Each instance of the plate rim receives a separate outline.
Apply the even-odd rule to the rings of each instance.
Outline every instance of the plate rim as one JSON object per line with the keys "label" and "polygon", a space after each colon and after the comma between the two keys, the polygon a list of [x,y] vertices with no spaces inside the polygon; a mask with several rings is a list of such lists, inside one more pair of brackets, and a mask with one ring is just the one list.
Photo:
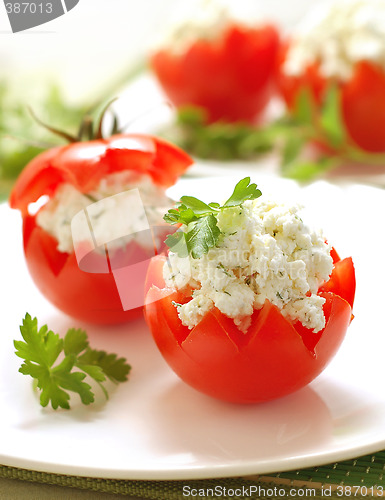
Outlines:
{"label": "plate rim", "polygon": [[[183,480],[217,478],[252,475],[269,474],[324,465],[330,463],[356,458],[360,456],[381,451],[385,448],[385,435],[381,440],[362,443],[357,446],[353,446],[319,453],[306,453],[302,455],[282,458],[278,459],[279,469],[272,467],[274,460],[270,459],[266,462],[248,460],[247,464],[241,463],[236,465],[227,463],[210,466],[182,466],[172,469],[145,470],[107,469],[102,467],[94,468],[50,463],[39,460],[31,460],[20,457],[4,456],[0,450],[0,461],[3,466],[13,467],[49,473],[84,477],[129,480]],[[382,189],[375,186],[369,188],[381,193],[385,193]],[[344,188],[328,181],[321,181],[339,188]],[[198,178],[183,179],[183,181],[197,181]],[[219,178],[223,180],[223,176],[216,176],[211,179]],[[0,201],[0,207],[8,204]],[[287,181],[279,177],[268,176],[281,180]]]}

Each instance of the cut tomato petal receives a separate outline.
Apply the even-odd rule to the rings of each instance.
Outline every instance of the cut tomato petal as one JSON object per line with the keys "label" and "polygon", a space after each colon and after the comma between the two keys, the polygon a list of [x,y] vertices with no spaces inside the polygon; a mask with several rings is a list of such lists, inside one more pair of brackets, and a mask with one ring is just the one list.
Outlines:
{"label": "cut tomato petal", "polygon": [[349,303],[342,297],[331,292],[322,292],[318,294],[325,298],[326,302],[324,306],[324,310],[326,321],[326,325],[318,342],[315,348],[316,354],[320,362],[325,366],[331,358],[337,351],[345,335],[346,330],[351,321],[352,309]]}
{"label": "cut tomato petal", "polygon": [[20,209],[23,214],[27,213],[28,205],[36,201],[43,195],[52,196],[60,184],[65,183],[71,184],[81,192],[87,192],[96,188],[101,179],[110,174],[124,170],[133,171],[139,174],[148,174],[157,185],[168,187],[175,183],[178,178],[192,163],[192,159],[185,153],[177,147],[155,137],[137,134],[115,135],[108,139],[77,143],[52,149],[40,154],[25,167],[15,184],[10,197],[10,204],[12,208]]}
{"label": "cut tomato petal", "polygon": [[330,256],[331,256],[333,260],[333,264],[341,260],[338,253],[337,252],[334,247],[332,247],[330,252]]}
{"label": "cut tomato petal", "polygon": [[181,303],[186,303],[186,299],[178,292],[172,289],[159,289],[153,285],[150,289],[146,297],[146,318],[151,326],[155,326],[157,320],[156,318],[162,317],[162,321],[164,320],[172,332],[175,339],[179,345],[184,341],[190,332],[188,328],[182,325],[178,315],[176,304]]}
{"label": "cut tomato petal", "polygon": [[23,228],[26,235],[24,239],[24,249],[26,256],[28,255],[27,262],[28,266],[32,268],[39,267],[39,262],[44,261],[49,268],[49,272],[56,276],[58,276],[68,259],[69,254],[67,253],[60,252],[59,259],[57,253],[57,241],[50,235],[38,226],[36,225],[35,218],[31,216],[27,216],[23,222]]}
{"label": "cut tomato petal", "polygon": [[41,196],[46,195],[51,196],[57,188],[57,185],[63,181],[63,174],[52,167],[52,161],[56,156],[61,148],[54,148],[40,154],[35,158],[23,169],[16,182],[10,196],[9,203],[12,208],[20,210],[24,216],[28,211],[28,205],[32,202],[37,201]]}
{"label": "cut tomato petal", "polygon": [[100,273],[90,274],[80,270],[74,253],[68,254],[57,251],[57,241],[42,229],[36,225],[32,217],[25,219],[25,230],[24,249],[27,265],[30,273],[40,291],[60,310],[80,320],[92,323],[108,324],[121,323],[139,317],[142,313],[142,307],[125,311],[123,309],[113,274],[109,273]]}
{"label": "cut tomato petal", "polygon": [[153,138],[156,145],[156,155],[149,169],[149,173],[152,177],[155,183],[167,187],[173,185],[192,163],[191,157],[181,149],[169,143],[158,138]]}
{"label": "cut tomato petal", "polygon": [[198,390],[216,398],[243,403],[258,402],[276,398],[290,393],[306,385],[320,373],[335,354],[343,339],[350,321],[351,307],[344,299],[332,293],[320,293],[326,300],[324,308],[326,323],[324,330],[318,334],[304,328],[299,331],[282,315],[277,307],[266,301],[262,309],[253,315],[251,326],[245,335],[236,328],[233,321],[226,317],[215,308],[204,316],[200,322],[191,331],[184,327],[181,335],[181,323],[172,302],[183,299],[178,293],[170,294],[169,290],[153,287],[149,292],[146,313],[148,323],[158,347],[166,360],[177,374],[187,383]]}
{"label": "cut tomato petal", "polygon": [[[28,206],[43,196],[53,197],[60,185],[68,183],[80,192],[87,193],[97,188],[101,180],[116,172],[127,171],[138,175],[128,175],[134,185],[136,177],[147,174],[156,185],[165,188],[173,184],[192,162],[191,158],[177,147],[155,137],[141,134],[120,134],[107,139],[80,142],[52,149],[40,154],[25,167],[14,186],[10,198],[11,207],[21,210],[24,221],[24,249],[30,273],[38,287],[51,302],[64,312],[82,320],[98,323],[112,323],[123,322],[141,313],[143,307],[137,307],[133,298],[135,287],[142,291],[137,302],[143,304],[144,280],[148,259],[164,248],[162,243],[156,249],[154,243],[164,239],[166,230],[160,225],[148,232],[147,245],[140,246],[135,244],[127,245],[119,251],[109,252],[109,261],[103,251],[90,252],[93,241],[79,249],[80,268],[74,252],[70,254],[58,251],[56,239],[36,225],[35,216],[30,216]],[[113,274],[126,298],[123,308]],[[124,311],[131,302],[133,309]],[[132,283],[125,282],[132,279]]]}
{"label": "cut tomato petal", "polygon": [[146,295],[150,288],[153,286],[157,287],[159,289],[165,288],[165,282],[163,276],[163,270],[164,264],[166,260],[166,256],[162,255],[158,255],[151,259],[148,269],[145,285],[145,291]]}
{"label": "cut tomato petal", "polygon": [[82,192],[86,192],[92,190],[108,172],[107,165],[101,161],[105,154],[107,147],[105,143],[101,141],[93,141],[85,143],[76,143],[63,147],[51,161],[51,167],[57,170],[61,175],[63,182],[71,184],[77,189]]}
{"label": "cut tomato petal", "polygon": [[217,364],[227,363],[238,354],[239,350],[237,345],[232,339],[224,325],[218,319],[218,313],[221,315],[218,310],[214,309],[206,314],[198,324],[187,335],[181,346],[184,352],[198,365],[211,365],[214,371]]}
{"label": "cut tomato petal", "polygon": [[335,263],[332,273],[328,281],[321,285],[318,292],[332,292],[346,300],[350,305],[353,308],[355,294],[356,284],[354,265],[351,256]]}

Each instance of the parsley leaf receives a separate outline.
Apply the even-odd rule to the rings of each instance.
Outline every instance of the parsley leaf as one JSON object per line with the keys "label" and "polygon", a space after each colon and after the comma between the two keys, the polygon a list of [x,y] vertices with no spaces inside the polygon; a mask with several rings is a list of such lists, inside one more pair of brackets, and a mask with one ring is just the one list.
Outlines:
{"label": "parsley leaf", "polygon": [[233,193],[229,199],[224,203],[223,207],[232,207],[241,205],[244,201],[249,200],[255,199],[261,196],[262,194],[255,183],[250,184],[250,177],[246,177],[238,182],[234,189]]}
{"label": "parsley leaf", "polygon": [[222,211],[236,206],[240,206],[247,200],[253,200],[263,195],[255,183],[250,183],[250,177],[246,177],[237,183],[231,196],[222,206],[218,203],[214,202],[207,204],[197,198],[189,196],[182,196],[181,200],[176,209],[171,209],[164,215],[164,220],[172,225],[181,224],[184,228],[170,235],[168,235],[165,242],[172,252],[177,254],[181,257],[186,257],[190,254],[193,259],[198,259],[212,248],[216,246],[221,232],[217,225],[217,215]]}
{"label": "parsley leaf", "polygon": [[189,252],[194,259],[200,258],[203,254],[208,253],[209,249],[216,246],[217,241],[220,234],[220,230],[217,225],[217,218],[212,214],[210,214],[205,217],[200,218],[192,227],[188,232],[186,236],[187,248]]}
{"label": "parsley leaf", "polygon": [[213,207],[211,207],[197,198],[189,196],[182,196],[181,199],[182,204],[180,206],[184,209],[189,209],[193,211],[196,216],[203,215],[213,212]]}
{"label": "parsley leaf", "polygon": [[[186,237],[186,233],[182,231],[178,231],[174,233],[167,235],[165,242],[168,247],[169,247],[170,251],[179,255],[179,257],[184,258],[188,257],[189,254],[187,244]],[[164,219],[167,221],[165,216]]]}
{"label": "parsley leaf", "polygon": [[[29,375],[36,380],[37,387],[40,391],[40,404],[45,408],[50,402],[53,409],[61,408],[69,409],[70,391],[78,394],[83,404],[88,405],[94,401],[94,394],[90,385],[83,380],[88,376],[97,382],[108,399],[108,393],[103,384],[107,378],[114,383],[126,381],[131,368],[124,358],[118,358],[116,354],[111,354],[90,348],[86,332],[80,329],[69,329],[63,340],[45,325],[39,329],[37,318],[33,318],[27,313],[20,327],[21,334],[24,341],[14,340],[15,354],[24,360],[18,372]],[[61,360],[57,361],[60,355]]]}
{"label": "parsley leaf", "polygon": [[180,204],[177,209],[170,209],[164,217],[165,221],[172,225],[182,223],[187,225],[191,222],[197,219],[193,210],[188,208],[182,204]]}

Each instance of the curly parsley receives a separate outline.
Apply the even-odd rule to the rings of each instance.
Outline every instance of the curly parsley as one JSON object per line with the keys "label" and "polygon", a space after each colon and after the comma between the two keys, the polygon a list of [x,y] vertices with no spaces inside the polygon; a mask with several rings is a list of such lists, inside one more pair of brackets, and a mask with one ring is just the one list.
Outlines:
{"label": "curly parsley", "polygon": [[195,259],[200,258],[203,254],[208,253],[209,249],[216,246],[219,236],[221,232],[217,225],[217,217],[220,212],[228,208],[240,206],[247,200],[254,200],[262,195],[256,184],[250,182],[250,177],[246,177],[237,183],[231,196],[223,205],[213,202],[207,204],[197,198],[189,196],[183,196],[180,202],[175,209],[170,209],[164,217],[165,222],[173,225],[177,224],[181,224],[186,227],[186,231],[178,231],[173,234],[167,236],[166,243],[170,249],[181,257],[186,257],[190,255]]}
{"label": "curly parsley", "polygon": [[117,384],[126,381],[131,368],[124,358],[118,358],[116,354],[111,354],[90,348],[86,332],[84,330],[71,328],[62,339],[45,325],[39,329],[37,318],[33,318],[27,313],[20,327],[21,334],[24,341],[14,340],[15,354],[24,360],[19,370],[22,374],[31,376],[36,382],[37,387],[40,391],[40,404],[45,408],[50,402],[53,409],[61,408],[70,409],[69,401],[70,397],[68,391],[78,394],[83,404],[88,405],[94,401],[94,395],[89,384],[84,381],[87,376],[94,380],[101,388],[108,400],[108,393],[103,384],[107,379]]}

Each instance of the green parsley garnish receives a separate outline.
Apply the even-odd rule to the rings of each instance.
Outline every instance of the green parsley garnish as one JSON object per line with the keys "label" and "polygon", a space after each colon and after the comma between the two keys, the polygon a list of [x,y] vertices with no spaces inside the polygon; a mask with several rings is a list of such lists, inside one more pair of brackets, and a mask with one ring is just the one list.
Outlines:
{"label": "green parsley garnish", "polygon": [[218,269],[222,270],[223,273],[228,276],[231,277],[231,275],[226,269],[222,263],[219,263],[217,266]]}
{"label": "green parsley garnish", "polygon": [[164,217],[165,222],[173,225],[181,224],[187,227],[186,231],[179,231],[167,237],[166,243],[170,249],[181,257],[186,257],[190,255],[195,259],[199,258],[217,244],[219,236],[221,232],[217,225],[217,217],[220,212],[226,209],[242,205],[247,200],[252,200],[261,196],[261,192],[254,183],[250,183],[250,177],[246,177],[237,183],[231,196],[223,205],[213,202],[207,204],[197,198],[189,196],[183,196],[180,202],[175,209],[170,209]]}
{"label": "green parsley garnish", "polygon": [[[111,354],[90,348],[86,332],[80,329],[69,328],[63,340],[45,325],[39,329],[37,318],[33,318],[27,313],[20,328],[24,341],[13,341],[16,349],[15,354],[24,360],[19,370],[22,374],[31,376],[36,382],[37,387],[40,391],[40,404],[45,408],[50,402],[53,409],[61,408],[70,409],[69,401],[70,397],[68,391],[78,394],[83,404],[88,405],[94,401],[94,395],[89,384],[84,381],[87,375],[100,386],[107,400],[108,396],[107,390],[102,384],[108,379],[115,384],[126,381],[131,368],[124,358],[118,358],[116,354]],[[61,358],[58,362],[59,355]]]}

